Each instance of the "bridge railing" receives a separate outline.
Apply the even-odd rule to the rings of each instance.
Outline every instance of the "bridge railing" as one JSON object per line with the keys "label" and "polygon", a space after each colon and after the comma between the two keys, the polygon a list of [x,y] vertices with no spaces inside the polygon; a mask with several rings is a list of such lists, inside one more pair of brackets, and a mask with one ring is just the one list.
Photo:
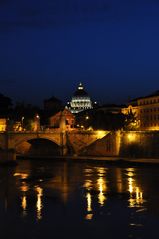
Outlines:
{"label": "bridge railing", "polygon": [[[0,134],[7,134],[5,133],[12,134],[24,134],[31,133],[29,134],[34,133],[34,134],[37,133],[41,134],[44,133],[58,133],[62,132],[60,128],[43,128],[45,129],[35,130],[37,131],[33,130],[20,130],[22,131],[14,130],[0,131]],[[99,131],[95,130],[86,130],[77,128],[74,128],[70,129],[66,129],[65,132],[70,133],[75,133],[86,134],[84,133],[90,134],[94,134],[94,133]]]}

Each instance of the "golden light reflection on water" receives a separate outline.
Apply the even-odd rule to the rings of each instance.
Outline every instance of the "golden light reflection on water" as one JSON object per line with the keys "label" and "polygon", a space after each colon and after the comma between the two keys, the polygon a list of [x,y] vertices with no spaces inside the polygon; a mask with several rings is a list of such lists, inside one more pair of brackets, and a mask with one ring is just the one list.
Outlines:
{"label": "golden light reflection on water", "polygon": [[90,190],[92,187],[92,181],[90,180],[86,180],[84,184],[84,186],[88,191],[86,194],[87,206],[87,210],[86,208],[87,212],[85,219],[90,220],[91,220],[93,216],[92,209],[92,196]]}
{"label": "golden light reflection on water", "polygon": [[130,193],[131,194],[132,194],[134,189],[132,188],[134,187],[133,182],[134,180],[132,178],[128,178],[128,190]]}
{"label": "golden light reflection on water", "polygon": [[98,168],[97,169],[98,176],[97,183],[97,188],[99,192],[98,197],[98,201],[101,207],[102,206],[103,206],[106,199],[106,196],[103,194],[105,193],[107,188],[106,183],[106,169],[102,167]]}
{"label": "golden light reflection on water", "polygon": [[[93,216],[92,207],[92,199],[91,190],[93,186],[92,177],[93,170],[88,168],[84,170],[85,175],[87,178],[86,178],[84,183],[83,186],[86,190],[87,192],[85,197],[86,197],[87,206],[86,210],[86,214],[85,219],[88,220],[92,220]],[[87,177],[91,177],[91,179],[87,179],[89,178]]]}
{"label": "golden light reflection on water", "polygon": [[42,218],[42,213],[43,203],[42,202],[43,190],[40,186],[36,186],[35,189],[35,190],[37,193],[37,200],[36,204],[37,216],[37,220],[41,220]]}
{"label": "golden light reflection on water", "polygon": [[92,180],[86,179],[83,186],[85,187],[83,188],[86,188],[88,190],[92,189],[93,185],[92,184]]}
{"label": "golden light reflection on water", "polygon": [[28,185],[24,182],[23,183],[21,187],[20,186],[20,191],[23,192],[27,192],[29,189]]}
{"label": "golden light reflection on water", "polygon": [[84,168],[84,173],[87,174],[88,173],[89,174],[93,173],[93,170],[88,168],[86,168],[85,170]]}
{"label": "golden light reflection on water", "polygon": [[136,184],[136,180],[134,179],[135,173],[135,169],[128,168],[127,170],[127,174],[126,174],[128,177],[128,190],[130,194],[130,197],[128,201],[129,203],[129,207],[138,207],[142,206],[143,202],[144,204],[143,193],[140,187]]}
{"label": "golden light reflection on water", "polygon": [[21,204],[23,211],[23,216],[26,216],[27,214],[27,210],[26,212],[27,206],[27,200],[26,195],[23,195],[22,198]]}
{"label": "golden light reflection on water", "polygon": [[87,220],[92,220],[93,216],[93,214],[91,213],[89,214],[87,214],[85,218]]}
{"label": "golden light reflection on water", "polygon": [[[95,213],[96,208],[96,204],[98,204],[98,209],[100,206],[101,212],[103,207],[106,205],[107,199],[111,199],[116,196],[114,192],[118,195],[124,195],[123,192],[127,195],[126,201],[129,207],[142,207],[144,200],[144,193],[142,189],[137,180],[136,176],[138,174],[135,168],[115,168],[95,167],[90,167],[92,168],[87,168],[83,170],[85,178],[84,180],[83,187],[85,190],[84,198],[86,207],[85,210],[86,214],[85,219],[88,220],[92,220]],[[62,179],[61,181],[61,175],[55,178],[54,179],[54,187],[58,188],[62,193],[65,203],[68,196],[72,189],[69,184],[67,173],[67,169],[66,167],[63,172]],[[38,185],[33,188],[33,189],[36,194],[36,216],[37,220],[41,220],[43,216],[42,214],[44,205],[43,198],[44,190]],[[23,215],[26,216],[28,209],[28,200],[29,194],[26,193],[33,186],[28,186],[27,180],[22,180],[20,190],[22,192],[21,201],[21,207],[23,210]],[[25,173],[17,173],[13,176],[20,176],[20,178],[25,179],[29,176]]]}
{"label": "golden light reflection on water", "polygon": [[136,190],[136,200],[137,204],[143,204],[144,200],[143,199],[143,192],[141,191],[139,187],[137,187]]}
{"label": "golden light reflection on water", "polygon": [[20,179],[25,179],[29,176],[28,175],[27,173],[13,173],[15,174],[13,176],[17,177],[15,176],[20,176],[22,178]]}
{"label": "golden light reflection on water", "polygon": [[86,195],[87,203],[87,214],[85,218],[88,220],[91,220],[93,216],[92,209],[92,197],[90,192],[89,191]]}
{"label": "golden light reflection on water", "polygon": [[103,206],[106,199],[105,194],[104,196],[104,192],[106,192],[106,185],[105,180],[101,177],[97,179],[97,185],[99,192],[98,197],[98,201],[101,207],[102,206]]}
{"label": "golden light reflection on water", "polygon": [[102,176],[104,176],[106,172],[106,169],[102,167],[98,168],[97,167],[97,172],[99,177]]}
{"label": "golden light reflection on water", "polygon": [[[20,190],[22,193],[21,201],[21,205],[23,212],[22,210],[22,215],[25,217],[27,214],[27,198],[26,193],[29,189],[28,185],[24,182],[23,182],[20,188]],[[22,180],[23,178],[23,180],[28,178],[28,173],[18,172],[20,173],[14,173],[13,177],[14,176],[17,177],[19,176]]]}
{"label": "golden light reflection on water", "polygon": [[21,206],[23,210],[22,215],[25,216],[27,215],[27,198],[26,193],[29,189],[28,185],[24,182],[23,181],[22,187],[21,185],[20,190],[22,193],[23,194],[21,198]]}
{"label": "golden light reflection on water", "polygon": [[91,198],[91,194],[88,192],[86,196],[87,200],[87,210],[88,212],[92,211],[91,205],[92,199]]}
{"label": "golden light reflection on water", "polygon": [[134,173],[133,172],[129,172],[128,171],[127,176],[132,177],[134,176]]}
{"label": "golden light reflection on water", "polygon": [[[93,192],[97,192],[98,202],[100,206],[103,206],[106,200],[106,196],[104,195],[106,192],[107,188],[106,183],[106,179],[105,175],[106,173],[106,169],[102,167],[96,167],[94,171],[87,169],[84,171],[87,178],[86,178],[83,186],[86,190],[87,191],[86,195],[87,205],[87,214],[85,218],[90,221],[93,217],[92,202],[94,199],[94,194],[92,195]],[[95,177],[97,179],[94,181]]]}
{"label": "golden light reflection on water", "polygon": [[[42,202],[43,190],[40,186],[35,186],[35,190],[37,194],[36,206],[37,220],[43,219],[42,218],[42,210],[43,206]],[[29,189],[28,185],[24,182],[23,183],[20,188],[20,190],[22,193],[23,194],[21,198],[21,206],[23,210],[23,214],[21,215],[26,216],[27,214],[27,197],[26,193]]]}

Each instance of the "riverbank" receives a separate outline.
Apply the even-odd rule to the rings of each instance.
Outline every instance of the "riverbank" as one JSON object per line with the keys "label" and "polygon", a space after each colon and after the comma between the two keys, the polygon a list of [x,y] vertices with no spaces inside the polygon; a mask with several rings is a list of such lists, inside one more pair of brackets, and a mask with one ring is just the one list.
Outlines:
{"label": "riverbank", "polygon": [[54,160],[69,161],[74,162],[72,161],[89,162],[100,162],[105,163],[122,165],[126,164],[135,165],[144,165],[142,164],[149,165],[158,165],[159,167],[159,158],[137,158],[111,157],[103,157],[85,156],[17,156],[17,159],[21,159],[26,160],[26,159],[33,160]]}

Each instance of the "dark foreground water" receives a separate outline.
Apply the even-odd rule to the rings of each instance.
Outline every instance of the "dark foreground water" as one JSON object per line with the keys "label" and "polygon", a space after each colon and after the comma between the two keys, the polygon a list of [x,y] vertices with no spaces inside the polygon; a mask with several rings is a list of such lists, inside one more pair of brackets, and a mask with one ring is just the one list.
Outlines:
{"label": "dark foreground water", "polygon": [[18,167],[12,168],[0,168],[0,239],[20,238],[37,239],[53,238],[57,239],[66,238],[70,239],[75,238],[104,238],[125,239],[129,238],[144,239],[159,239],[159,167],[129,167],[109,166],[104,164],[69,162],[31,161],[19,161]]}

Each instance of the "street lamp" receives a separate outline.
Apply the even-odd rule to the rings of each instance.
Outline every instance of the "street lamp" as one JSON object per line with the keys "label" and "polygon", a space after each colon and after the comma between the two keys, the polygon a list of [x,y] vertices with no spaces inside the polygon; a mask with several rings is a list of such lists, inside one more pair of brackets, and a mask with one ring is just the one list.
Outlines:
{"label": "street lamp", "polygon": [[36,130],[38,131],[40,128],[40,117],[37,113],[35,117],[36,121]]}
{"label": "street lamp", "polygon": [[24,127],[23,123],[24,119],[24,115],[21,119],[21,123],[22,129],[23,131],[23,125]]}

